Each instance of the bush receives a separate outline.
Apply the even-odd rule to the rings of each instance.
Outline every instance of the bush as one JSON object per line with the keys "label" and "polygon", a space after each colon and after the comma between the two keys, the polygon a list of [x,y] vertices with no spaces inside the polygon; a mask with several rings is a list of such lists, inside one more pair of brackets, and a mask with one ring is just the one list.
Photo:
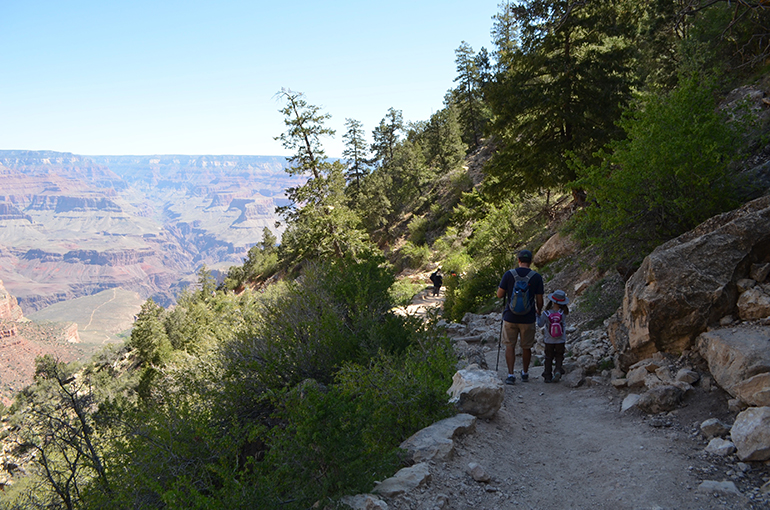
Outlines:
{"label": "bush", "polygon": [[430,344],[430,349],[413,348],[403,355],[381,354],[368,365],[346,364],[337,375],[337,384],[326,389],[310,380],[283,395],[276,417],[288,426],[274,429],[270,441],[271,451],[259,468],[262,484],[273,488],[273,498],[287,500],[290,493],[292,501],[286,508],[310,508],[315,501],[333,499],[344,495],[371,491],[375,481],[390,477],[400,466],[400,452],[398,445],[419,429],[453,414],[455,409],[447,403],[446,390],[450,385],[455,359],[447,340]]}
{"label": "bush", "polygon": [[451,321],[460,321],[467,312],[477,313],[494,309],[501,301],[496,296],[497,289],[504,273],[509,269],[516,266],[516,257],[514,252],[509,255],[502,255],[479,268],[470,270],[464,275],[451,276],[445,280],[446,286],[444,308],[444,319]]}
{"label": "bush", "polygon": [[431,249],[426,245],[419,246],[409,241],[407,241],[401,250],[402,259],[405,266],[414,269],[421,268],[430,262],[432,255]]}
{"label": "bush", "polygon": [[713,83],[691,77],[682,80],[679,87],[666,96],[649,96],[637,109],[625,115],[621,124],[627,135],[627,139],[610,144],[600,166],[577,168],[579,179],[575,185],[587,191],[590,205],[575,217],[573,225],[579,238],[601,248],[605,263],[635,267],[656,246],[691,229],[709,217],[734,208],[740,203],[742,186],[733,167],[743,146],[742,137],[746,124],[738,119],[728,123],[724,114],[716,109]]}

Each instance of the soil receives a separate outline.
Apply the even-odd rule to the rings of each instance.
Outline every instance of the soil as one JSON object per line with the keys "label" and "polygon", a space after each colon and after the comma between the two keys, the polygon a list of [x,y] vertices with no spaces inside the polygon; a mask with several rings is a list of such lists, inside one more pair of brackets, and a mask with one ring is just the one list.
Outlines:
{"label": "soil", "polygon": [[[530,382],[523,383],[518,375],[515,386],[506,385],[503,406],[490,420],[477,420],[476,431],[455,441],[456,451],[452,459],[431,465],[431,479],[423,486],[409,493],[386,501],[389,509],[578,509],[669,509],[690,510],[713,509],[770,509],[770,495],[760,489],[770,480],[770,464],[762,462],[741,462],[734,456],[721,457],[703,452],[709,441],[700,432],[699,424],[713,416],[731,424],[735,415],[728,411],[726,394],[718,387],[698,386],[689,392],[681,407],[669,413],[646,415],[635,409],[621,413],[621,404],[627,392],[605,384],[569,388],[564,382],[545,384],[541,376],[543,367],[530,367]],[[703,481],[732,481],[741,494],[700,490]],[[476,481],[469,472],[471,463],[478,464],[489,477],[489,481]],[[497,348],[488,348],[486,354],[488,366],[495,369]],[[429,297],[426,301],[416,300],[415,305],[437,306],[435,298]],[[498,374],[502,380],[507,373],[501,356]]]}

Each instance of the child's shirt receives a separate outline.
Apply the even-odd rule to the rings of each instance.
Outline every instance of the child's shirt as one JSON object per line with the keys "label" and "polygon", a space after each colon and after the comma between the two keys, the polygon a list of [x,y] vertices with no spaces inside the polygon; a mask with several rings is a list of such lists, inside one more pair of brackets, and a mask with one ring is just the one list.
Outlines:
{"label": "child's shirt", "polygon": [[[544,342],[548,344],[566,343],[566,316],[563,312],[555,310],[546,310],[548,311],[543,311],[537,319],[537,326],[543,329],[544,333]],[[558,320],[558,325],[552,325],[552,321],[549,318],[549,314],[553,314],[554,320]]]}

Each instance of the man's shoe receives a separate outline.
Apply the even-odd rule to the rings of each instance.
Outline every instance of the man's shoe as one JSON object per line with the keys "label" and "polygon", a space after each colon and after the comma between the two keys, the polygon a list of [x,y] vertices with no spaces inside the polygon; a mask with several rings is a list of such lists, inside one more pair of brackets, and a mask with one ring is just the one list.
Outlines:
{"label": "man's shoe", "polygon": [[522,372],[521,376],[522,382],[528,382],[529,377],[528,374],[526,374]]}
{"label": "man's shoe", "polygon": [[511,375],[510,375],[506,378],[505,383],[509,385],[514,385],[515,383],[515,376]]}
{"label": "man's shoe", "polygon": [[546,383],[551,383],[553,382],[552,378],[545,378],[544,381]]}
{"label": "man's shoe", "polygon": [[557,371],[554,375],[553,378],[553,382],[559,382],[561,378],[561,373]]}

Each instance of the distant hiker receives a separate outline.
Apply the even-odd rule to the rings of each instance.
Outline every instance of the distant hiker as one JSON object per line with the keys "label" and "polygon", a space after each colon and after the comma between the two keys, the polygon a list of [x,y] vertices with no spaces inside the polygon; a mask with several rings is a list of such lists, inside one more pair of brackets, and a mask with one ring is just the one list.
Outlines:
{"label": "distant hiker", "polygon": [[438,296],[441,287],[443,283],[443,277],[440,272],[440,268],[433,272],[430,276],[430,280],[433,284],[433,296]]}
{"label": "distant hiker", "polygon": [[[566,332],[566,317],[569,313],[569,300],[565,292],[561,290],[557,290],[547,296],[548,302],[543,313],[538,318],[538,327],[542,327],[544,331],[545,353],[545,359],[543,377],[545,383],[558,382],[564,373],[563,362],[565,352]],[[553,366],[555,360],[555,368]]]}
{"label": "distant hiker", "polygon": [[542,276],[530,268],[532,257],[531,251],[525,249],[518,253],[518,267],[510,270],[504,274],[497,290],[497,298],[506,297],[506,304],[503,314],[503,324],[502,333],[506,349],[505,353],[508,371],[507,384],[515,384],[514,368],[516,342],[521,339],[523,369],[521,373],[522,382],[528,382],[528,370],[531,359],[531,349],[535,344],[536,319],[540,314],[543,308],[544,286]]}

